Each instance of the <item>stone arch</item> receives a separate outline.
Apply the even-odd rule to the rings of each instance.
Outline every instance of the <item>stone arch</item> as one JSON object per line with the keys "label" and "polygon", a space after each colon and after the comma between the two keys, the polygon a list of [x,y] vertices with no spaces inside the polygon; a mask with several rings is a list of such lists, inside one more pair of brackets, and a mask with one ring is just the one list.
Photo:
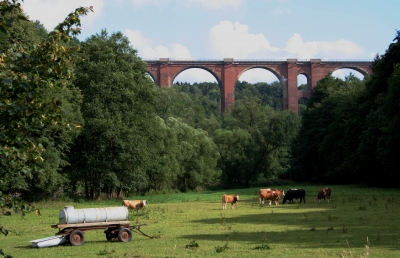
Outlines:
{"label": "stone arch", "polygon": [[364,77],[370,73],[366,70],[360,67],[355,66],[343,65],[344,66],[339,66],[335,68],[332,72],[333,73],[335,71],[342,69],[350,69],[358,72],[361,73]]}
{"label": "stone arch", "polygon": [[[281,82],[280,83],[285,97],[286,87],[286,81],[282,79],[284,78],[284,77],[280,75],[279,71],[274,70],[274,69],[267,66],[263,66],[255,65],[254,66],[250,66],[245,69],[242,70],[237,76],[236,81],[239,79],[242,74],[250,70],[255,69],[261,69],[266,70],[270,72],[277,77],[277,81]],[[234,90],[236,90],[236,85],[235,83]]]}
{"label": "stone arch", "polygon": [[260,66],[256,65],[254,66],[250,66],[245,69],[242,70],[238,75],[236,79],[236,82],[239,79],[242,74],[250,70],[260,68],[258,69],[263,69],[268,71],[275,75],[278,81],[280,81],[281,76],[278,71],[277,71],[272,68],[265,66]]}
{"label": "stone arch", "polygon": [[[268,72],[272,73],[273,76],[275,76],[275,81],[279,82],[282,92],[282,98],[281,100],[282,106],[278,107],[281,109],[284,109],[285,103],[285,99],[287,99],[287,79],[283,76],[281,74],[281,70],[277,69],[274,69],[273,67],[258,65],[252,65],[245,68],[238,73],[235,82],[237,82],[240,77],[245,73],[251,70],[256,69],[261,69]],[[236,88],[237,84],[235,83],[233,88],[236,95],[237,88],[236,90]]]}
{"label": "stone arch", "polygon": [[187,66],[183,68],[176,73],[174,75],[172,79],[171,83],[173,83],[178,75],[179,75],[183,72],[190,69],[201,69],[206,71],[210,73],[216,80],[221,90],[222,82],[218,75],[212,70],[207,67],[203,66]]}

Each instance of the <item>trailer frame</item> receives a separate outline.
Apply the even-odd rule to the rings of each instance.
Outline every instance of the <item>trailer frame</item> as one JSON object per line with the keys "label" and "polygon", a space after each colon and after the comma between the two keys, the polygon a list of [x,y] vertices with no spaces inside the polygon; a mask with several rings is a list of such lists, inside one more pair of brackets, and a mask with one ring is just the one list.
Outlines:
{"label": "trailer frame", "polygon": [[144,236],[151,238],[154,238],[146,234],[141,231],[141,226],[146,226],[146,224],[136,224],[131,226],[129,221],[115,221],[111,222],[102,222],[88,223],[66,224],[55,224],[51,225],[51,228],[57,228],[60,230],[54,235],[64,237],[69,241],[71,245],[78,246],[83,244],[85,239],[84,232],[92,230],[107,229],[103,232],[106,234],[106,239],[109,241],[117,239],[121,242],[129,242],[132,237],[132,232],[138,233]]}

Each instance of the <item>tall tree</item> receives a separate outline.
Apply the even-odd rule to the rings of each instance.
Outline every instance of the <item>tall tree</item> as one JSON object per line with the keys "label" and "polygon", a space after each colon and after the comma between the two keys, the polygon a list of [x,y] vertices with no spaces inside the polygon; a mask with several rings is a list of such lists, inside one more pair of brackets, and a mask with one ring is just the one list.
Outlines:
{"label": "tall tree", "polygon": [[305,181],[339,183],[355,183],[360,182],[361,174],[356,172],[357,160],[358,159],[356,154],[359,144],[359,136],[365,121],[363,117],[359,115],[360,97],[365,88],[363,82],[352,74],[343,80],[336,78],[330,74],[318,82],[317,86],[313,89],[310,99],[307,104],[307,108],[302,115],[302,123],[300,131],[297,138],[293,143],[292,150],[292,175],[294,179],[301,181]]}
{"label": "tall tree", "polygon": [[399,108],[398,104],[399,92],[399,80],[400,40],[400,31],[397,31],[397,35],[384,54],[376,57],[372,65],[373,73],[370,80],[367,82],[363,102],[360,102],[361,108],[361,114],[367,119],[360,138],[360,146],[358,150],[359,163],[358,169],[364,171],[366,177],[371,184],[378,185],[389,185],[394,187],[398,172],[396,166],[400,143],[398,130],[399,120]]}
{"label": "tall tree", "polygon": [[170,118],[166,121],[166,125],[174,132],[170,135],[174,138],[175,146],[171,146],[176,149],[174,154],[179,166],[176,181],[175,188],[181,191],[193,190],[208,183],[216,182],[219,175],[219,171],[215,169],[219,155],[216,146],[210,137],[208,137],[207,133],[201,129],[196,129],[184,123],[180,119]]}
{"label": "tall tree", "polygon": [[[22,203],[2,193],[3,188],[9,189],[9,183],[17,178],[26,177],[33,180],[40,179],[44,170],[49,171],[44,167],[40,167],[40,162],[45,156],[43,147],[46,141],[43,137],[42,128],[59,124],[63,128],[69,127],[71,123],[61,105],[60,99],[53,95],[49,98],[48,91],[68,90],[68,80],[72,75],[70,68],[75,59],[77,49],[66,46],[72,36],[79,34],[80,16],[85,14],[92,8],[79,8],[72,13],[40,42],[31,37],[32,27],[27,18],[22,12],[20,4],[17,0],[0,2],[0,46],[1,50],[0,63],[0,207],[12,209],[23,214],[30,211],[35,210],[32,206]],[[9,231],[0,225],[1,233],[7,235]]]}
{"label": "tall tree", "polygon": [[146,75],[146,65],[137,55],[137,51],[131,47],[128,39],[120,32],[109,34],[104,30],[99,34],[93,35],[84,42],[83,53],[83,61],[78,63],[75,83],[81,90],[84,96],[82,110],[85,123],[82,132],[75,143],[71,155],[71,167],[68,173],[75,187],[83,185],[87,197],[91,199],[97,198],[101,192],[126,192],[141,191],[147,187],[146,170],[151,162],[151,155],[147,140],[152,133],[156,123],[155,106],[155,85]]}
{"label": "tall tree", "polygon": [[[71,47],[67,45],[71,37],[80,33],[80,16],[85,14],[90,10],[86,8],[79,8],[72,13],[38,44],[36,40],[30,37],[31,33],[27,31],[27,36],[16,37],[10,45],[10,40],[4,41],[3,49],[9,47],[0,57],[0,117],[1,121],[0,128],[0,183],[7,187],[10,181],[22,176],[35,177],[41,173],[46,172],[38,164],[42,161],[46,145],[41,131],[48,126],[58,125],[67,128],[74,128],[74,121],[69,120],[60,98],[56,96],[49,96],[49,91],[68,90],[73,73],[71,68],[77,55],[78,47]],[[20,17],[25,17],[16,1],[1,1],[0,6],[0,12]],[[27,28],[32,28],[31,23],[24,24],[17,23],[16,27]],[[17,30],[11,29],[15,35]],[[2,32],[7,33],[8,29]]]}

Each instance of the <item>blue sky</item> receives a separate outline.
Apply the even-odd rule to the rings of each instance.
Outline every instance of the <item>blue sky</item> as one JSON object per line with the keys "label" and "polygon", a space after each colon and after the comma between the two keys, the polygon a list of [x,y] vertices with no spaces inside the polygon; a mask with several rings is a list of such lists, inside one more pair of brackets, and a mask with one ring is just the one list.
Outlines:
{"label": "blue sky", "polygon": [[[80,6],[93,6],[94,12],[83,18],[81,41],[105,28],[109,33],[120,31],[128,37],[132,45],[143,59],[167,57],[178,59],[220,59],[226,58],[245,59],[282,59],[293,58],[304,59],[319,58],[323,59],[370,60],[377,54],[383,54],[396,35],[396,29],[400,30],[400,0],[337,0],[333,1],[323,0],[25,0],[22,6],[31,19],[41,21],[49,31],[65,18],[69,12]],[[211,75],[201,69],[189,69],[177,77],[175,81],[211,81],[215,80]],[[251,82],[276,80],[272,73],[259,69],[254,69],[243,74],[239,79]],[[334,73],[341,78],[350,71],[340,70]]]}

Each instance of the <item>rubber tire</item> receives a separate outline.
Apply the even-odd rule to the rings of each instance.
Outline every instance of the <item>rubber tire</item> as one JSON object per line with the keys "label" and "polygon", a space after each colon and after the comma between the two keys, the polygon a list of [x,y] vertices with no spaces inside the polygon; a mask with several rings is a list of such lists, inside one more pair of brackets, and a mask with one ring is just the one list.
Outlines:
{"label": "rubber tire", "polygon": [[84,242],[84,234],[81,230],[77,229],[75,229],[70,233],[68,238],[71,245],[78,246],[83,244]]}
{"label": "rubber tire", "polygon": [[129,242],[132,238],[132,233],[130,229],[128,228],[123,228],[119,230],[118,235],[118,240],[121,242]]}

